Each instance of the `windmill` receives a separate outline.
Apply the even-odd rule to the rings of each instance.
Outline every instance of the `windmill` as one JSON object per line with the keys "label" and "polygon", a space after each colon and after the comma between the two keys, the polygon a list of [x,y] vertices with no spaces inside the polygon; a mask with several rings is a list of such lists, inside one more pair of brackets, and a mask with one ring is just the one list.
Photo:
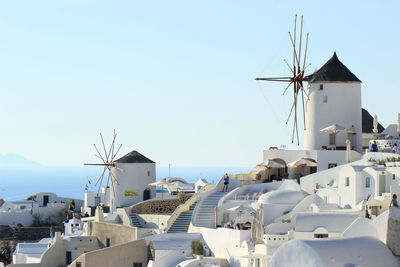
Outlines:
{"label": "windmill", "polygon": [[[99,150],[95,143],[94,147],[97,153],[95,156],[100,159],[103,163],[86,163],[83,165],[90,166],[103,166],[103,170],[96,183],[95,182],[95,187],[99,186],[98,187],[97,196],[99,195],[100,189],[104,179],[108,176],[107,181],[107,188],[111,182],[113,188],[115,183],[118,184],[118,180],[114,175],[111,170],[111,168],[116,168],[114,161],[118,153],[122,146],[122,143],[115,151],[116,139],[117,135],[114,129],[112,142],[109,148],[107,150],[104,140],[103,136],[100,132],[100,135],[103,151]],[[108,175],[106,173],[108,170]],[[115,192],[115,190],[112,191]]]}
{"label": "windmill", "polygon": [[289,31],[289,35],[293,50],[293,61],[291,66],[286,59],[284,61],[292,73],[292,77],[281,77],[259,78],[254,79],[260,81],[267,81],[284,82],[289,83],[283,91],[283,96],[293,84],[293,103],[286,121],[287,125],[293,114],[293,117],[292,143],[294,142],[295,134],[297,138],[297,143],[299,146],[298,123],[298,97],[301,97],[304,129],[306,128],[305,121],[305,96],[308,100],[308,95],[303,85],[303,82],[309,80],[304,75],[306,70],[311,64],[306,65],[307,54],[308,44],[308,39],[309,35],[307,32],[305,43],[304,56],[302,59],[303,25],[303,16],[301,16],[300,29],[299,36],[297,33],[297,15],[295,15],[294,26],[294,30],[293,35]]}

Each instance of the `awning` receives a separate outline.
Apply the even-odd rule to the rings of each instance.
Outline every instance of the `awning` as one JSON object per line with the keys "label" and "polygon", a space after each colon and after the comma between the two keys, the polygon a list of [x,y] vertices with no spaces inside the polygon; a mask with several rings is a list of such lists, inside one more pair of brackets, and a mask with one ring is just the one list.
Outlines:
{"label": "awning", "polygon": [[303,158],[296,160],[288,164],[288,168],[306,167],[317,167],[317,163],[314,161],[309,159]]}
{"label": "awning", "polygon": [[274,160],[270,160],[270,159],[266,161],[255,166],[257,168],[269,169],[276,168],[282,168],[286,167],[286,165],[282,163],[278,162]]}

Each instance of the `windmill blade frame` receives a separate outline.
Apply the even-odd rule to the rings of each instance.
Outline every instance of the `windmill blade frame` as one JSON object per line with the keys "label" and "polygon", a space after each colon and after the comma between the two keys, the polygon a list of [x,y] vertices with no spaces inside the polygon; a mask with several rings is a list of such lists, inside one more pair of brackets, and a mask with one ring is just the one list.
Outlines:
{"label": "windmill blade frame", "polygon": [[[302,117],[303,121],[304,131],[306,128],[305,107],[304,94],[307,98],[307,102],[309,99],[309,95],[306,91],[303,86],[303,82],[308,80],[306,76],[304,76],[306,70],[311,64],[306,65],[309,37],[308,33],[306,34],[305,43],[304,56],[302,59],[303,45],[303,16],[301,16],[300,25],[300,32],[299,37],[297,31],[297,15],[295,15],[294,19],[294,23],[293,36],[290,31],[288,32],[290,41],[293,49],[293,66],[290,66],[287,60],[283,59],[285,63],[291,72],[293,76],[291,77],[277,77],[255,78],[255,80],[260,81],[264,81],[287,82],[289,83],[285,88],[282,94],[283,96],[293,83],[293,103],[290,110],[286,123],[287,125],[291,117],[292,119],[293,117],[292,144],[296,138],[298,146],[300,143],[299,139],[298,126],[298,97],[301,97],[302,101],[301,107],[303,115]],[[299,91],[301,91],[301,96],[299,96]]]}
{"label": "windmill blade frame", "polygon": [[[95,184],[96,188],[98,185],[97,196],[99,196],[100,190],[104,180],[105,180],[106,171],[108,171],[107,179],[106,188],[108,188],[110,183],[113,188],[113,192],[115,196],[115,190],[114,183],[119,184],[117,177],[116,178],[112,171],[112,168],[116,168],[121,171],[123,171],[122,169],[117,167],[114,161],[118,154],[122,146],[122,144],[119,145],[118,149],[115,149],[117,135],[115,129],[113,133],[112,141],[109,148],[107,148],[102,133],[100,133],[100,137],[102,146],[103,146],[102,151],[103,149],[104,154],[101,153],[99,148],[94,143],[93,145],[97,153],[95,156],[103,162],[101,163],[86,163],[83,165],[98,166],[103,166],[103,170],[101,174]],[[107,191],[106,189],[104,198],[106,199]]]}

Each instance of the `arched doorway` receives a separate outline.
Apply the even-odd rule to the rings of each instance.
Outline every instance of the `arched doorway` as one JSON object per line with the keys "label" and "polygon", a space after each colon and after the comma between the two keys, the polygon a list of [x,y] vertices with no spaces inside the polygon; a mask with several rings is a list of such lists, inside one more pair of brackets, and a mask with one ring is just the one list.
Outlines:
{"label": "arched doorway", "polygon": [[147,188],[147,190],[146,188],[143,192],[143,199],[144,201],[150,199],[151,197],[151,190]]}

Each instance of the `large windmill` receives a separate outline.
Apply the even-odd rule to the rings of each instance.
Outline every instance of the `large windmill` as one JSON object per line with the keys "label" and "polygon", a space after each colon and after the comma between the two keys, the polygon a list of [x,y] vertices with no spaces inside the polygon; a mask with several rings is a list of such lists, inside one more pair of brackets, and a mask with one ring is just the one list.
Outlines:
{"label": "large windmill", "polygon": [[[119,184],[117,179],[111,170],[111,169],[116,167],[114,161],[118,153],[122,146],[122,144],[115,150],[116,144],[116,139],[117,135],[114,129],[113,138],[110,146],[107,150],[104,140],[103,136],[100,132],[100,135],[103,151],[99,150],[95,143],[94,146],[97,154],[95,156],[100,159],[103,163],[86,163],[83,165],[96,166],[103,166],[103,170],[95,185],[96,188],[98,185],[97,196],[98,196],[102,185],[104,180],[107,179],[107,184],[106,189],[110,184],[113,188],[115,184]],[[108,171],[108,174],[105,173]],[[112,191],[115,192],[115,190]]]}
{"label": "large windmill", "polygon": [[283,96],[292,85],[293,87],[293,103],[286,121],[287,125],[292,115],[293,117],[292,144],[296,135],[298,145],[300,144],[299,140],[298,127],[298,98],[301,97],[301,102],[303,118],[304,129],[306,128],[305,121],[305,98],[308,99],[308,95],[304,87],[303,82],[307,81],[307,77],[304,77],[305,71],[310,64],[306,65],[308,44],[308,38],[309,34],[307,32],[305,42],[304,53],[302,56],[303,50],[303,16],[301,16],[300,27],[300,33],[297,32],[297,15],[295,15],[294,26],[294,30],[293,35],[289,31],[289,35],[293,50],[293,54],[292,65],[290,65],[286,59],[284,61],[292,73],[291,77],[280,77],[258,78],[254,80],[261,81],[266,81],[285,82],[289,84],[286,87],[283,92]]}
{"label": "large windmill", "polygon": [[[156,173],[155,162],[146,157],[135,150],[128,153],[120,158],[116,159],[118,153],[123,145],[116,146],[116,139],[117,135],[114,130],[113,138],[110,146],[107,148],[102,134],[100,134],[102,149],[99,149],[95,144],[96,157],[103,162],[97,163],[90,163],[84,165],[99,166],[103,166],[103,170],[97,181],[95,186],[98,188],[94,201],[96,203],[96,197],[103,198],[103,203],[108,203],[111,210],[121,207],[128,207],[141,201],[150,199],[154,193],[149,185],[156,181]],[[107,186],[103,196],[100,192],[101,187],[106,180]],[[109,197],[105,196],[109,193]]]}

